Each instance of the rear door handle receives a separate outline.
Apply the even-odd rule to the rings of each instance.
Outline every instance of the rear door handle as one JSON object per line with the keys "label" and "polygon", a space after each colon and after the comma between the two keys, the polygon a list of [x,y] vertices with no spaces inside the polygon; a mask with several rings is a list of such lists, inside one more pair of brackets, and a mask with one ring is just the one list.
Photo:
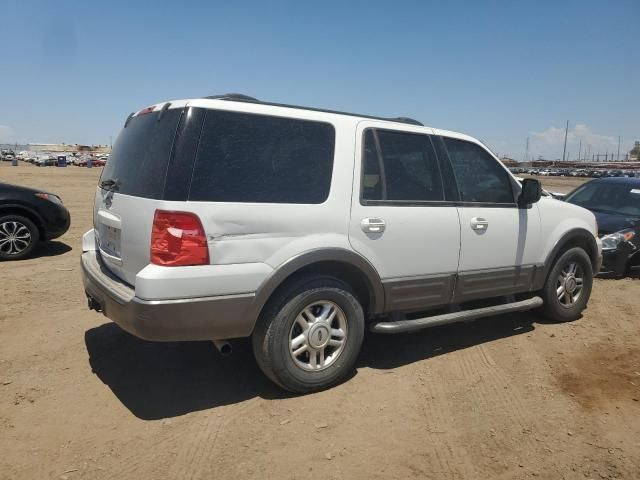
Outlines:
{"label": "rear door handle", "polygon": [[383,233],[386,227],[386,224],[384,220],[379,218],[366,218],[361,221],[361,226],[362,230],[366,233]]}
{"label": "rear door handle", "polygon": [[481,217],[475,217],[471,219],[471,227],[473,230],[480,231],[484,231],[488,229],[489,222],[485,219]]}

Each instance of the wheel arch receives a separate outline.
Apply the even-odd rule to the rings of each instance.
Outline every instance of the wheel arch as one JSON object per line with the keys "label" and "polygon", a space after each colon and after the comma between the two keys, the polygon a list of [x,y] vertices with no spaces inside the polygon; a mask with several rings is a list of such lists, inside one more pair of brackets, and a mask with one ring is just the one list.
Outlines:
{"label": "wheel arch", "polygon": [[273,294],[293,277],[302,273],[315,272],[334,276],[346,282],[353,288],[361,303],[366,316],[381,313],[384,309],[384,289],[380,278],[374,267],[362,256],[346,249],[338,248],[327,248],[309,251],[292,258],[282,264],[267,278],[257,290],[252,310],[253,316],[257,319]]}
{"label": "wheel arch", "polygon": [[575,247],[580,247],[586,252],[590,259],[595,275],[600,264],[600,256],[596,240],[592,233],[583,228],[574,228],[563,234],[555,244],[551,251],[547,255],[544,263],[543,274],[537,278],[538,282],[534,289],[540,289],[544,284],[555,262],[560,255],[569,249]]}

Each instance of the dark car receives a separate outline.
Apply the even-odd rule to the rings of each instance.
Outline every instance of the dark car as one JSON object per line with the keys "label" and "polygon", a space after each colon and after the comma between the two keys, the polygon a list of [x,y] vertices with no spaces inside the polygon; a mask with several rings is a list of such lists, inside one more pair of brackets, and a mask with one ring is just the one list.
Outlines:
{"label": "dark car", "polygon": [[50,240],[61,236],[68,230],[70,223],[70,216],[68,211],[63,205],[59,196],[43,191],[4,183],[0,183],[0,260],[15,260],[24,258],[30,254],[40,240]]}
{"label": "dark car", "polygon": [[640,270],[640,193],[640,178],[609,177],[593,180],[580,186],[566,196],[565,201],[587,208],[595,214],[603,247],[603,264],[599,274],[609,276],[622,276]]}

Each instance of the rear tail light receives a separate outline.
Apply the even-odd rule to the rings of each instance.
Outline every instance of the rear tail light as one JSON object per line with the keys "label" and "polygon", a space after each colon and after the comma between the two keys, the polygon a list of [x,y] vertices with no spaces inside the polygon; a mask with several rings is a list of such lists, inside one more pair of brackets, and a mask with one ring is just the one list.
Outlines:
{"label": "rear tail light", "polygon": [[209,264],[209,257],[206,236],[200,220],[197,215],[187,212],[179,212],[156,210],[151,235],[151,263],[163,266],[188,266]]}

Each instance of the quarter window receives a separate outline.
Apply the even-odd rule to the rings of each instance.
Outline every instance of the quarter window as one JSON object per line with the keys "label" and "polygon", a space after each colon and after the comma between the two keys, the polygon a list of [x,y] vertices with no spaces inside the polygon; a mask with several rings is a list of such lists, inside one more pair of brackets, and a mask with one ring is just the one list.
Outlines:
{"label": "quarter window", "polygon": [[189,199],[197,201],[318,204],[326,201],[330,188],[334,154],[335,132],[331,124],[303,120],[225,111],[207,110],[197,154],[190,190]]}
{"label": "quarter window", "polygon": [[387,130],[374,130],[370,129],[365,132],[363,157],[362,196],[364,200],[413,201],[440,201],[444,200],[442,181],[438,165],[430,138],[426,135]]}
{"label": "quarter window", "polygon": [[497,203],[514,203],[513,190],[508,174],[489,153],[477,144],[453,138],[443,137],[446,145],[456,178],[462,202]]}

